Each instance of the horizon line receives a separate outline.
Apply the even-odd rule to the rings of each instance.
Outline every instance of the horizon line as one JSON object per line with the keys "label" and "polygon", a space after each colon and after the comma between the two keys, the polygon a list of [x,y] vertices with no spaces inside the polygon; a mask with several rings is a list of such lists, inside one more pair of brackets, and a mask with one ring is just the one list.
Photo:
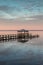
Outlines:
{"label": "horizon line", "polygon": [[[19,31],[17,30],[0,30],[1,31]],[[43,31],[43,30],[27,30],[30,31]],[[19,30],[20,30],[20,29],[19,28]],[[25,30],[25,29],[24,28],[24,30]]]}

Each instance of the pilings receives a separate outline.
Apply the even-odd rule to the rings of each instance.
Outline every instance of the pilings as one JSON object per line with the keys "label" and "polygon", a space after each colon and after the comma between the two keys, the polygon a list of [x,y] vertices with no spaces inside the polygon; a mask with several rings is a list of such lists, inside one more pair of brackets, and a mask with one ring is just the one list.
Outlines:
{"label": "pilings", "polygon": [[18,34],[7,34],[5,35],[0,35],[0,42],[3,41],[8,41],[12,40],[10,41],[14,40],[15,41],[16,40],[20,42],[26,42],[30,39],[34,38],[38,38],[39,36],[40,35],[36,35],[28,34],[30,35],[24,34],[26,35],[22,34],[24,35]]}
{"label": "pilings", "polygon": [[7,41],[12,40],[16,40],[16,34],[7,34],[5,35],[0,35],[0,41]]}

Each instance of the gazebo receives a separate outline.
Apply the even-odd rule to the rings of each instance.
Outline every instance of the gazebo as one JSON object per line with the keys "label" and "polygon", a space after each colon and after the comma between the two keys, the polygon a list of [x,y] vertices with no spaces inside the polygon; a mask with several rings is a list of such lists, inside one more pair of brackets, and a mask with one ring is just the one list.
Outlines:
{"label": "gazebo", "polygon": [[25,39],[23,38],[27,39],[29,36],[29,31],[24,29],[20,29],[22,30],[18,30],[17,33],[17,38],[19,38],[22,39],[20,38]]}

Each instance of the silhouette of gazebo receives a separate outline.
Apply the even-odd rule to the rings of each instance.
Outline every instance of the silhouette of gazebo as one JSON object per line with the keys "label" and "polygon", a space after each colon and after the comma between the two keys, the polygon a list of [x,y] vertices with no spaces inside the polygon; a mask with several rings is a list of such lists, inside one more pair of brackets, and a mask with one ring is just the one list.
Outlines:
{"label": "silhouette of gazebo", "polygon": [[20,30],[17,31],[19,32],[28,32],[28,30],[22,29]]}
{"label": "silhouette of gazebo", "polygon": [[17,33],[18,38],[28,38],[29,34],[29,31],[24,29],[20,29],[22,30],[18,30]]}

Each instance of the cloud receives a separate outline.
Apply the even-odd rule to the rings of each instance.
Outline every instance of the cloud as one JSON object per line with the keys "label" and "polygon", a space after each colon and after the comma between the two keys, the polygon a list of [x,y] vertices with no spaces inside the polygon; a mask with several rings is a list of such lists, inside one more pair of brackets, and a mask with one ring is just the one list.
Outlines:
{"label": "cloud", "polygon": [[[41,14],[43,14],[43,0],[39,1],[41,0],[24,0],[26,1],[22,0],[1,0],[0,3],[0,11],[3,11],[1,12],[3,13],[0,12],[1,15],[0,16],[2,18],[6,18],[4,19],[8,18],[6,19],[10,18],[8,19],[14,19],[25,16],[33,16]],[[29,18],[26,18],[26,20],[29,20]],[[32,21],[32,18],[31,19]]]}
{"label": "cloud", "polygon": [[31,18],[35,18],[37,20],[43,20],[43,13],[42,15],[38,14],[40,15],[31,16]]}
{"label": "cloud", "polygon": [[[19,20],[17,19],[26,20],[43,20],[43,15],[37,15],[29,16],[22,13],[16,13],[16,15],[15,15],[11,13],[12,14],[2,11],[0,11],[0,19],[10,19],[17,20],[15,19]],[[22,16],[21,17],[21,15],[22,15]]]}
{"label": "cloud", "polygon": [[12,16],[5,12],[1,11],[0,12],[0,18],[3,19],[11,19],[12,17]]}
{"label": "cloud", "polygon": [[19,16],[13,16],[8,13],[4,12],[5,11],[0,11],[0,19],[16,19],[21,17]]}
{"label": "cloud", "polygon": [[24,18],[24,20],[35,20],[35,18]]}
{"label": "cloud", "polygon": [[5,11],[9,9],[9,7],[4,5],[5,6],[0,6],[0,10]]}

